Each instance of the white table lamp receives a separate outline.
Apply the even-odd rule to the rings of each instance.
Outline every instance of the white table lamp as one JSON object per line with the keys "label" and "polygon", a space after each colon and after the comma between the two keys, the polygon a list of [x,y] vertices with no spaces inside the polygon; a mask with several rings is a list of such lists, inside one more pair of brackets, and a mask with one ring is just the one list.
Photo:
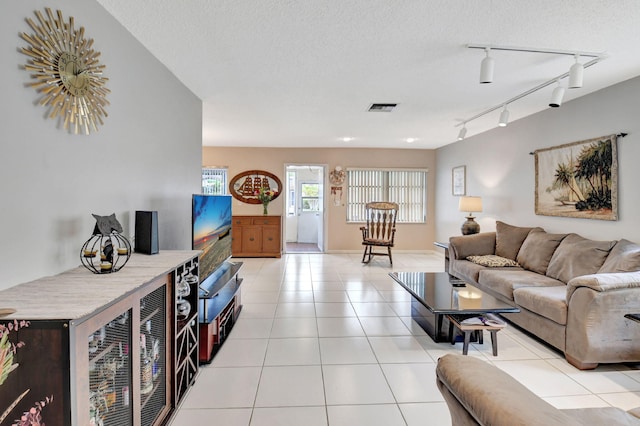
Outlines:
{"label": "white table lamp", "polygon": [[482,201],[481,197],[477,196],[464,196],[459,199],[459,211],[464,212],[468,212],[467,220],[462,224],[461,230],[463,235],[466,235],[479,233],[480,227],[478,223],[474,221],[475,217],[473,215],[474,212],[482,212]]}

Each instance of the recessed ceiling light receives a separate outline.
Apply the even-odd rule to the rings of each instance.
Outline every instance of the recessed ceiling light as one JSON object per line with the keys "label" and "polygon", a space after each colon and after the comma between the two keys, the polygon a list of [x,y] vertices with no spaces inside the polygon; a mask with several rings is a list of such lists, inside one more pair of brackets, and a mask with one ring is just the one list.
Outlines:
{"label": "recessed ceiling light", "polygon": [[343,137],[339,139],[343,141],[344,142],[349,142],[355,139],[352,137]]}
{"label": "recessed ceiling light", "polygon": [[407,138],[404,140],[408,143],[412,143],[418,140],[416,139],[418,138]]}

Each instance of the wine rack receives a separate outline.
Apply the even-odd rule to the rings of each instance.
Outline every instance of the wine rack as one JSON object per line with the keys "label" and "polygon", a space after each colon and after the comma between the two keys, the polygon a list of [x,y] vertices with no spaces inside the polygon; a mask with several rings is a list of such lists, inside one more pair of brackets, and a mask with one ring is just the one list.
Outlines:
{"label": "wine rack", "polygon": [[198,348],[199,334],[197,319],[198,315],[199,267],[198,258],[195,258],[176,268],[174,275],[175,287],[175,339],[174,360],[175,364],[174,389],[174,404],[179,404],[186,392],[195,381],[198,370]]}

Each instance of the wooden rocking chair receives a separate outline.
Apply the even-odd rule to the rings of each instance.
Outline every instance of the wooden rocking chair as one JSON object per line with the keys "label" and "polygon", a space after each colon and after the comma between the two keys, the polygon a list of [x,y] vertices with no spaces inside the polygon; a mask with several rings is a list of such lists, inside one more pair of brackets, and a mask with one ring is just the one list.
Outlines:
{"label": "wooden rocking chair", "polygon": [[[388,256],[391,264],[393,265],[391,248],[394,246],[394,242],[396,218],[398,210],[398,204],[390,202],[371,202],[366,204],[366,217],[367,221],[366,226],[360,227],[363,239],[362,243],[365,247],[362,262],[367,264],[371,261],[372,257],[377,255]],[[386,247],[388,252],[374,252],[372,247]]]}

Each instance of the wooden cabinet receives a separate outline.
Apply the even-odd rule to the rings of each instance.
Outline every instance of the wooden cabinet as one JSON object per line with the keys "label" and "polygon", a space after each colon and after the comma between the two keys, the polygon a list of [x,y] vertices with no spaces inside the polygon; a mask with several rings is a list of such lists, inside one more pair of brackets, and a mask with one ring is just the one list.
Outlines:
{"label": "wooden cabinet", "polygon": [[281,257],[281,216],[233,216],[232,221],[232,253],[234,257]]}
{"label": "wooden cabinet", "polygon": [[[12,421],[41,401],[48,402],[40,413],[45,424],[84,425],[151,426],[165,423],[185,391],[177,392],[179,362],[197,352],[197,325],[197,297],[193,301],[192,312],[183,325],[177,318],[175,286],[177,270],[197,270],[198,251],[166,251],[152,256],[133,254],[126,267],[114,274],[98,275],[80,267],[52,277],[46,277],[0,291],[0,298],[5,306],[13,307],[17,311],[0,319],[0,325],[19,324],[19,330],[8,332],[10,342],[24,342],[17,348],[13,362],[19,366],[9,373],[0,388],[0,413],[29,389],[9,415]],[[196,343],[181,349],[176,334],[188,328],[191,322],[196,334]],[[192,291],[197,296],[197,285]]]}

